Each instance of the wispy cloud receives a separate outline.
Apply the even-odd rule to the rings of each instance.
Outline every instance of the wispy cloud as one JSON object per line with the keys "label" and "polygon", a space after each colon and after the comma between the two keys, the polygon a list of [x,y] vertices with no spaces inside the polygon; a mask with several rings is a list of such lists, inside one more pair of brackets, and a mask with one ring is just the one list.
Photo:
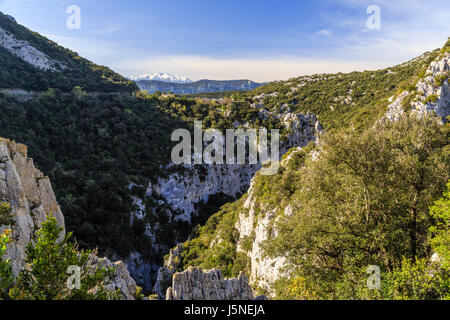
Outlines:
{"label": "wispy cloud", "polygon": [[98,35],[103,35],[118,32],[123,30],[123,25],[121,24],[113,24],[115,25],[111,25],[104,27],[104,28],[91,31],[91,33]]}
{"label": "wispy cloud", "polygon": [[313,34],[313,37],[317,37],[322,36],[328,37],[332,35],[332,31],[328,29],[325,29],[321,30]]}

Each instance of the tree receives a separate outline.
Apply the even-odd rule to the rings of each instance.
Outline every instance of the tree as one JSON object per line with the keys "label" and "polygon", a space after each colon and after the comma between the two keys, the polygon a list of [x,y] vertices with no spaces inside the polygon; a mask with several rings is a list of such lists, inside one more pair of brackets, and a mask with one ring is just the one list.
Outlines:
{"label": "tree", "polygon": [[0,202],[0,226],[3,225],[9,225],[13,223],[10,205],[8,203],[4,202]]}
{"label": "tree", "polygon": [[429,241],[434,253],[431,258],[424,258],[418,259],[414,262],[410,259],[403,259],[401,266],[397,267],[391,272],[387,274],[384,278],[381,297],[389,299],[443,299],[450,300],[450,191],[450,181],[442,198],[434,203],[430,210],[430,216],[434,219],[433,224],[430,228],[431,237]]}
{"label": "tree", "polygon": [[[83,300],[115,298],[115,295],[108,292],[105,286],[112,275],[113,269],[100,268],[94,265],[95,252],[87,251],[79,251],[76,244],[69,242],[70,233],[61,239],[62,228],[59,227],[55,218],[48,216],[46,221],[43,222],[41,228],[37,233],[37,238],[34,246],[31,242],[27,247],[27,256],[25,261],[26,265],[19,275],[16,285],[10,290],[10,298],[22,300]],[[80,288],[69,289],[68,282],[69,274],[67,274],[70,266],[75,266],[80,268]]]}
{"label": "tree", "polygon": [[75,86],[72,91],[72,92],[74,95],[78,100],[81,100],[85,99],[88,95],[87,93],[83,88],[79,86]]}
{"label": "tree", "polygon": [[429,258],[430,248],[427,240],[428,230],[432,223],[427,209],[441,193],[449,176],[449,125],[441,125],[436,118],[406,116],[399,121],[379,123],[363,132],[350,129],[334,131],[323,136],[319,147],[320,151],[316,161],[310,161],[296,173],[300,179],[299,188],[292,197],[297,209],[293,216],[279,220],[279,237],[267,244],[268,253],[288,253],[291,264],[298,267],[297,274],[306,278],[321,298],[355,298],[360,287],[365,287],[367,277],[366,270],[368,265],[379,265],[383,273],[390,272],[402,265],[403,259]]}
{"label": "tree", "polygon": [[439,200],[434,203],[434,205],[430,209],[430,214],[435,221],[434,225],[430,229],[433,236],[430,241],[431,244],[434,250],[438,255],[439,258],[442,262],[442,267],[450,273],[450,181],[447,184],[447,189],[444,193],[443,197]]}

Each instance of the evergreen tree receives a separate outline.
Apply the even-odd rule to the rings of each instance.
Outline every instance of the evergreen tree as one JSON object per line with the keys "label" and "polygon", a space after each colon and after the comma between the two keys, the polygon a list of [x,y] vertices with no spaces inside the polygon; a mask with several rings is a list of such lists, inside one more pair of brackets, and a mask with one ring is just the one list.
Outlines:
{"label": "evergreen tree", "polygon": [[[108,292],[105,286],[112,274],[112,269],[100,268],[92,264],[95,253],[90,251],[78,250],[77,245],[69,241],[70,233],[61,239],[62,228],[58,226],[56,219],[53,217],[47,217],[47,221],[42,223],[42,227],[37,233],[37,238],[34,246],[31,242],[27,247],[27,255],[25,268],[21,272],[17,280],[17,284],[10,291],[10,296],[12,299],[27,300],[80,300],[103,299],[115,298],[115,295]],[[70,266],[80,267],[80,284],[79,288],[70,289],[68,283],[70,281],[68,272]]]}

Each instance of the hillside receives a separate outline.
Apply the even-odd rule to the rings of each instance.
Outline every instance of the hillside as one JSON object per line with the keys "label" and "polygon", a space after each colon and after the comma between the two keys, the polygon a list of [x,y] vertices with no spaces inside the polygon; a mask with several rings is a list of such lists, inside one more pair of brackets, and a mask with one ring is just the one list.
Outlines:
{"label": "hillside", "polygon": [[64,92],[70,92],[74,87],[79,86],[90,92],[129,92],[137,90],[137,85],[106,67],[97,65],[81,57],[76,53],[60,46],[46,38],[20,25],[11,17],[0,12],[0,88],[22,89],[33,91],[45,91],[50,88],[58,89]]}
{"label": "hillside", "polygon": [[[429,210],[445,191],[450,172],[449,133],[450,126],[439,121],[450,115],[450,93],[448,83],[450,64],[449,41],[443,48],[389,70],[341,75],[304,77],[266,86],[255,90],[253,96],[276,110],[288,100],[291,106],[294,99],[310,99],[303,92],[323,96],[322,101],[332,98],[336,109],[317,109],[318,116],[331,130],[321,135],[318,144],[311,143],[305,148],[293,148],[283,158],[281,171],[273,177],[256,174],[247,193],[236,202],[225,205],[201,227],[195,230],[190,240],[172,250],[158,276],[160,292],[164,292],[164,280],[174,272],[192,266],[221,269],[226,276],[235,276],[241,272],[247,273],[255,291],[281,299],[441,299],[449,296],[448,248],[448,215],[435,216],[439,209],[448,212],[448,198],[443,197],[436,209]],[[368,265],[379,265],[383,275],[383,291],[371,291],[366,288],[366,269]],[[334,101],[339,94],[340,81],[355,89],[344,99]],[[336,93],[328,94],[314,89],[328,87],[328,80],[338,89]],[[410,75],[394,88],[389,87],[390,77],[402,77]],[[292,108],[312,111],[317,105],[312,103]],[[375,85],[366,87],[365,82],[376,78]],[[378,103],[363,96],[382,97]],[[439,230],[447,235],[438,239],[434,238]],[[372,108],[357,108],[362,101]],[[382,90],[381,78],[388,87]],[[342,94],[349,89],[342,84]],[[441,118],[431,118],[430,111]],[[361,115],[367,115],[369,119],[361,119]],[[376,117],[383,120],[371,122]],[[426,276],[431,273],[439,276]]]}
{"label": "hillside", "polygon": [[[1,46],[0,55],[4,61],[0,67],[4,80],[1,87],[38,91],[33,94],[7,94],[0,92],[0,135],[29,145],[30,155],[45,174],[49,176],[54,184],[56,197],[64,213],[66,224],[83,248],[99,247],[100,253],[112,258],[122,258],[137,282],[149,293],[153,288],[158,270],[163,264],[163,256],[177,243],[186,241],[198,225],[204,225],[210,216],[217,212],[205,225],[209,237],[214,231],[232,232],[235,217],[225,213],[229,210],[239,213],[252,177],[261,167],[249,165],[239,166],[228,165],[218,166],[197,165],[175,166],[169,162],[172,147],[171,134],[176,128],[186,128],[192,131],[194,120],[203,120],[204,129],[212,127],[221,129],[254,127],[279,128],[282,134],[282,154],[293,147],[304,147],[311,141],[316,141],[324,125],[326,130],[353,127],[361,131],[369,128],[382,117],[405,89],[413,90],[424,79],[430,63],[440,55],[440,50],[432,51],[404,64],[383,70],[303,77],[265,85],[256,89],[219,99],[209,98],[190,98],[140,92],[124,95],[117,93],[134,91],[134,87],[125,79],[106,68],[100,67],[16,24],[8,17],[1,15],[1,28],[14,36],[31,55],[20,56]],[[234,263],[236,256],[235,243],[224,241],[222,253],[231,257],[225,269],[216,258],[207,257],[227,275],[236,275],[243,269],[239,263]],[[193,258],[188,256],[183,267],[192,264],[203,264],[205,257]],[[25,60],[33,61],[32,57],[44,57],[42,68],[38,69]],[[440,99],[428,94],[430,106]],[[446,83],[443,73],[436,81]],[[245,265],[243,256],[239,254],[240,263]],[[215,221],[223,221],[217,229]]]}

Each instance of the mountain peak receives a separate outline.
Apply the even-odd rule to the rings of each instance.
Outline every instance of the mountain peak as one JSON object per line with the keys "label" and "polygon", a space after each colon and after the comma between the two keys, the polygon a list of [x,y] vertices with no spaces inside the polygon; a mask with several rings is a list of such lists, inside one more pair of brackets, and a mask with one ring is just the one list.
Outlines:
{"label": "mountain peak", "polygon": [[178,83],[192,83],[193,81],[186,77],[178,76],[166,73],[155,73],[151,74],[144,74],[137,76],[132,76],[128,79],[136,81],[140,80],[153,80],[165,82]]}

